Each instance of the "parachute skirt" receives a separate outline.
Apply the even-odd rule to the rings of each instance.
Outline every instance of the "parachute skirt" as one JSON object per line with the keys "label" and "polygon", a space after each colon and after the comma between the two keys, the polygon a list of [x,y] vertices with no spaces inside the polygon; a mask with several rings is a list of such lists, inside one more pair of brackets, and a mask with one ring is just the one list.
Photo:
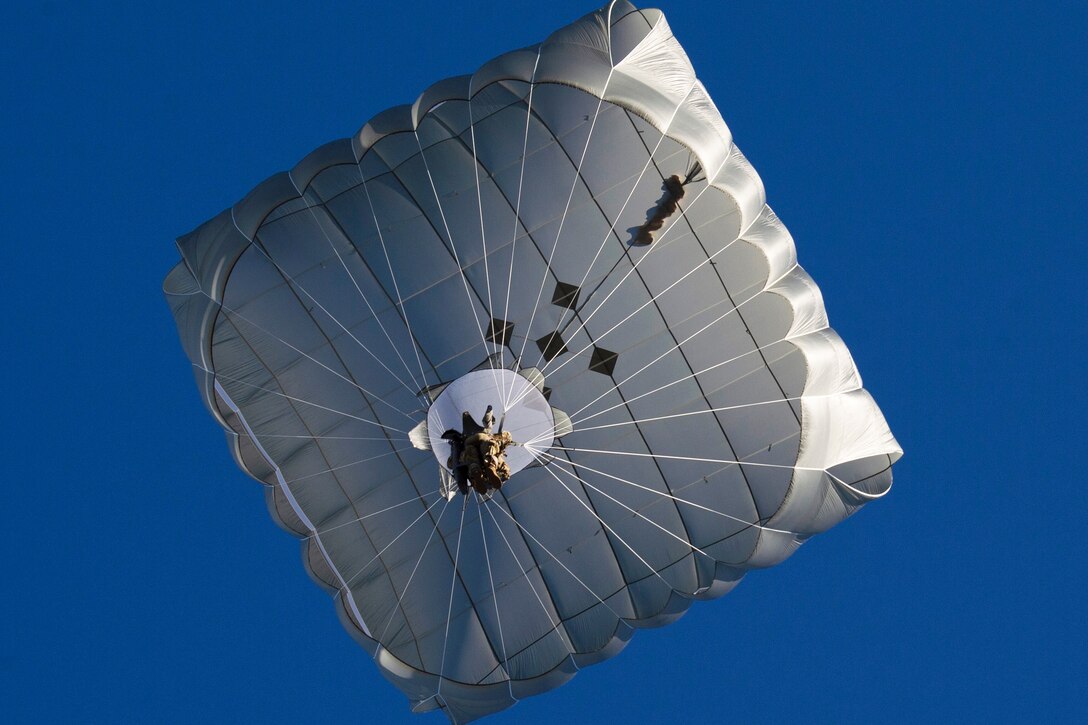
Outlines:
{"label": "parachute skirt", "polygon": [[[471,75],[441,80],[415,101],[374,116],[354,137],[328,143],[177,242],[182,258],[163,285],[205,404],[224,428],[237,465],[264,485],[270,513],[282,527],[302,538],[303,560],[312,578],[331,593],[344,626],[420,712],[441,708],[453,722],[468,722],[565,683],[577,670],[618,654],[637,628],[664,625],[680,617],[694,600],[723,596],[751,569],[772,566],[891,487],[891,466],[902,453],[840,338],[829,328],[819,288],[797,264],[793,239],[765,202],[763,183],[740,151],[661,13],[616,1],[528,48],[501,55]],[[407,432],[424,419],[436,390],[482,365],[519,371],[537,368],[538,388],[571,417],[553,440],[530,442],[538,463],[516,473],[490,501],[440,494],[438,452],[414,449]],[[671,176],[694,179],[650,246],[633,244]]]}

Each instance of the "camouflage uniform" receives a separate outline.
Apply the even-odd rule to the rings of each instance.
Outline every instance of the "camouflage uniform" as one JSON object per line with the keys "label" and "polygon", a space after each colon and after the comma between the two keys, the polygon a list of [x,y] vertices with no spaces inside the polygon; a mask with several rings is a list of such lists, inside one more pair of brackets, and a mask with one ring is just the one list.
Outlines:
{"label": "camouflage uniform", "polygon": [[478,493],[483,494],[490,489],[499,489],[505,481],[511,477],[510,469],[504,458],[505,449],[514,443],[509,432],[497,434],[482,431],[466,438],[460,462],[467,467],[468,477],[473,487]]}

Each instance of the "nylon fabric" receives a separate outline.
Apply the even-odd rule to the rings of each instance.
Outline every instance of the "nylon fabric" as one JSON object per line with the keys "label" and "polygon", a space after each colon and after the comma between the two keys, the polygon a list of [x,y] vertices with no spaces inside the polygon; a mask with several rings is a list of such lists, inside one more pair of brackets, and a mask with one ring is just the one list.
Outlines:
{"label": "nylon fabric", "polygon": [[[766,202],[763,184],[743,155],[661,13],[615,1],[533,46],[498,57],[473,74],[439,81],[410,104],[378,113],[351,138],[331,142],[177,242],[182,258],[163,286],[205,403],[224,428],[238,466],[265,485],[269,512],[282,527],[301,538],[307,572],[332,594],[343,625],[419,712],[441,708],[453,723],[469,722],[561,685],[583,668],[618,654],[637,628],[668,624],[695,601],[725,595],[751,569],[779,564],[803,543],[889,491],[900,449],[839,336],[829,326],[818,286],[798,264],[794,240]],[[441,430],[431,430],[425,451],[408,438],[444,388],[468,375],[502,368],[493,403],[497,419],[530,391],[546,425],[520,443],[518,470],[490,500],[440,495]],[[673,175],[687,181],[685,193],[648,246],[632,245]],[[487,385],[473,399],[488,402]]]}

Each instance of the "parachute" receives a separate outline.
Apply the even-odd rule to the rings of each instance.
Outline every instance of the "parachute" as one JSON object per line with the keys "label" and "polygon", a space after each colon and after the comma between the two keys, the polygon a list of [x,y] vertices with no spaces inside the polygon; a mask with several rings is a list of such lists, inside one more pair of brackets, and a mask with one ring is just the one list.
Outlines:
{"label": "parachute", "polygon": [[[794,244],[662,14],[617,0],[530,47],[501,55],[470,75],[440,80],[410,104],[379,113],[354,136],[322,146],[177,242],[182,257],[163,287],[205,403],[224,429],[237,465],[264,485],[269,513],[300,540],[311,578],[330,592],[344,626],[418,711],[442,709],[452,722],[467,722],[563,684],[579,670],[617,654],[638,628],[671,623],[695,601],[725,595],[750,569],[771,566],[889,489],[900,449],[839,336],[829,326],[819,289],[797,263]],[[467,446],[502,433],[510,440],[466,454]]]}

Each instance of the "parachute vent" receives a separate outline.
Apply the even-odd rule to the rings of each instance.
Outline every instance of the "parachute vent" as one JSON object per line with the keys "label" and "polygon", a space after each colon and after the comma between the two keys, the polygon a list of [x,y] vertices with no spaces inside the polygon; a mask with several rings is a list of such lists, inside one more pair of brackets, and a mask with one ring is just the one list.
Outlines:
{"label": "parachute vent", "polygon": [[557,331],[536,340],[536,345],[546,360],[550,362],[568,351],[564,341]]}
{"label": "parachute vent", "polygon": [[499,345],[507,345],[511,337],[514,326],[512,322],[492,317],[486,337],[487,341]]}
{"label": "parachute vent", "polygon": [[558,281],[553,293],[552,304],[572,310],[577,307],[580,289],[578,286]]}
{"label": "parachute vent", "polygon": [[589,369],[603,374],[609,376],[613,374],[618,357],[618,353],[613,352],[603,348],[595,346],[590,360]]}

